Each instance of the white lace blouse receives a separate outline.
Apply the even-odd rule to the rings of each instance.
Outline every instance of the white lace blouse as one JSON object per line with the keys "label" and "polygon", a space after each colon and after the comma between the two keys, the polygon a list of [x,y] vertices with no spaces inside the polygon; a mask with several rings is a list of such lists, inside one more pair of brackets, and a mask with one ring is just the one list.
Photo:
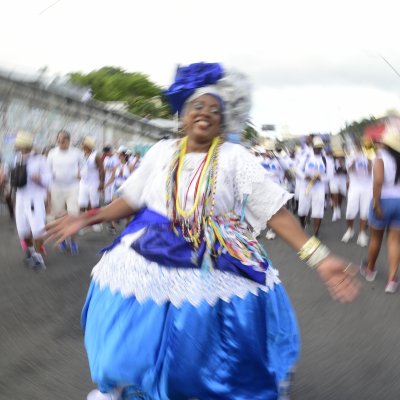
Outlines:
{"label": "white lace blouse", "polygon": [[[159,304],[169,301],[178,308],[185,300],[197,307],[203,300],[212,305],[220,299],[228,301],[235,296],[244,297],[249,293],[257,295],[259,290],[264,291],[270,290],[279,282],[278,271],[269,266],[265,274],[265,284],[260,284],[251,280],[215,269],[206,276],[197,268],[168,268],[147,260],[130,247],[131,243],[140,236],[141,231],[124,237],[120,244],[104,255],[93,271],[93,280],[102,287],[121,293],[124,297],[135,296],[140,303],[151,299]],[[253,155],[240,145],[229,143],[223,143],[220,148],[215,201],[214,215],[222,214],[233,211],[240,216],[246,194],[245,220],[257,233],[266,228],[267,221],[290,199],[291,195],[269,179],[265,171]],[[171,160],[178,144],[178,140],[164,140],[153,146],[145,156],[140,166],[124,184],[121,188],[123,196],[134,209],[146,207],[163,215],[167,215],[166,204],[166,182]],[[186,210],[193,206],[195,185],[196,177],[192,179],[198,170],[207,154],[190,153],[185,156],[179,195],[182,204],[186,203]]]}
{"label": "white lace blouse", "polygon": [[[223,143],[220,147],[214,215],[223,214],[233,211],[240,216],[245,195],[249,195],[246,203],[245,214],[246,221],[257,233],[266,228],[267,221],[290,199],[291,195],[272,181],[254,156],[241,145],[229,143]],[[178,140],[173,139],[159,142],[151,148],[144,158],[140,167],[126,182],[121,189],[124,197],[132,207],[137,208],[147,207],[163,215],[167,215],[166,204],[166,182],[171,160],[176,149]],[[206,156],[206,153],[190,153],[185,155],[179,195],[183,205],[187,196],[186,210],[193,206],[194,198],[195,184],[191,185],[188,193],[187,187]]]}

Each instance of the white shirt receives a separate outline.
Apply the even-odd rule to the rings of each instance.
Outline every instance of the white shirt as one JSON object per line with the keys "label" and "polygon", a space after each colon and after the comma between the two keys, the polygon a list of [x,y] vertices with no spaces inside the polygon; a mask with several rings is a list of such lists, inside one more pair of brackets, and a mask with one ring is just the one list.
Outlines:
{"label": "white shirt", "polygon": [[400,198],[400,180],[395,184],[396,166],[396,162],[392,155],[385,149],[381,149],[377,155],[377,159],[382,159],[384,166],[384,179],[381,194],[381,198]]}
{"label": "white shirt", "polygon": [[296,172],[297,176],[302,179],[311,178],[318,174],[320,175],[320,179],[315,182],[314,185],[325,184],[328,178],[328,161],[325,155],[325,163],[322,155],[311,154],[304,157],[297,167]]}
{"label": "white shirt", "polygon": [[70,147],[66,150],[60,150],[58,146],[50,151],[47,158],[53,177],[53,184],[55,187],[68,189],[79,184],[79,178],[80,170],[83,164],[83,153],[76,148]]}
{"label": "white shirt", "polygon": [[[260,164],[258,159],[239,144],[226,142],[221,145],[218,161],[217,184],[216,190],[214,214],[219,215],[231,212],[241,215],[244,199],[248,196],[245,208],[245,221],[258,232],[266,228],[266,222],[293,196],[269,179],[267,173]],[[149,150],[144,157],[138,169],[132,174],[121,188],[121,192],[129,204],[136,209],[147,207],[163,215],[167,215],[166,204],[166,182],[172,157],[177,148],[177,140],[161,140]],[[181,182],[190,182],[207,154],[190,153],[185,155]],[[183,205],[187,197],[186,210],[194,204],[195,183],[188,187],[183,184],[179,186],[181,203]]]}
{"label": "white shirt", "polygon": [[346,166],[348,173],[350,185],[355,186],[362,186],[366,185],[370,186],[372,182],[371,174],[368,168],[369,164],[368,158],[358,151],[357,153],[346,157]]}
{"label": "white shirt", "polygon": [[261,164],[273,181],[278,184],[282,184],[285,176],[284,171],[278,159],[274,157],[270,158],[266,157]]}
{"label": "white shirt", "polygon": [[86,184],[98,186],[100,181],[100,175],[98,167],[96,161],[97,152],[96,151],[92,151],[86,158],[84,155],[84,161],[83,166],[81,170],[81,182],[85,183]]}
{"label": "white shirt", "polygon": [[114,183],[115,188],[117,189],[128,179],[131,174],[128,163],[124,163],[126,164],[122,164],[118,165],[115,172]]}
{"label": "white shirt", "polygon": [[105,157],[103,162],[105,174],[105,184],[109,180],[115,167],[120,164],[119,158],[118,155],[114,154],[113,155]]}
{"label": "white shirt", "polygon": [[[51,180],[51,172],[46,161],[45,157],[41,155],[30,153],[32,154],[25,155],[24,158],[26,163],[27,175],[27,184],[21,188],[17,188],[16,193],[17,197],[29,198],[33,198],[37,196],[43,197],[45,200],[47,193],[47,189],[50,184]],[[33,176],[40,176],[40,185],[32,180]],[[20,155],[17,155],[16,160],[17,160]]]}

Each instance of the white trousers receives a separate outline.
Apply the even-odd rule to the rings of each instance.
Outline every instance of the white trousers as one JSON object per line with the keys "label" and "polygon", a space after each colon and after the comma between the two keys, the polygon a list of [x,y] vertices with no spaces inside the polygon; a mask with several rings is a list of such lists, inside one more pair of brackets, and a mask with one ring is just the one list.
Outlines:
{"label": "white trousers", "polygon": [[311,208],[311,217],[314,218],[322,219],[324,215],[325,191],[325,184],[318,182],[320,183],[315,184],[311,190],[307,195],[306,190],[306,186],[301,187],[299,191],[299,195],[298,216],[303,217],[308,215]]}
{"label": "white trousers", "polygon": [[89,184],[81,181],[79,188],[79,208],[88,208],[90,203],[91,208],[95,208],[99,207],[100,203],[100,194],[98,188],[100,183],[91,183]]}
{"label": "white trousers", "polygon": [[40,239],[45,233],[46,214],[45,205],[45,199],[43,193],[25,193],[21,195],[17,193],[16,197],[15,214],[16,224],[18,235],[21,240],[33,237],[33,239]]}
{"label": "white trousers", "polygon": [[56,218],[65,215],[66,213],[74,215],[79,215],[78,195],[79,189],[78,185],[76,185],[68,188],[52,187],[51,192],[51,212],[52,216]]}
{"label": "white trousers", "polygon": [[346,176],[342,175],[336,175],[330,182],[329,186],[331,194],[340,194],[344,196],[346,196],[347,190]]}
{"label": "white trousers", "polygon": [[354,220],[359,212],[361,220],[368,220],[368,215],[370,203],[372,198],[372,187],[370,184],[364,185],[357,184],[355,185],[350,184],[348,192],[347,201],[346,215],[346,219],[350,220]]}
{"label": "white trousers", "polygon": [[109,204],[113,200],[114,190],[114,184],[110,184],[104,188],[104,200],[105,204]]}

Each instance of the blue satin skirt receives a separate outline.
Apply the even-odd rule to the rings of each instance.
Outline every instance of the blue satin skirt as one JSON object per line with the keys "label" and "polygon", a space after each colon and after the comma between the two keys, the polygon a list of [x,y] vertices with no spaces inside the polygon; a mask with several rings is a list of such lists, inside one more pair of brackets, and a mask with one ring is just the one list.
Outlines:
{"label": "blue satin skirt", "polygon": [[107,288],[102,289],[92,280],[82,315],[82,324],[92,378],[102,392],[107,392],[116,387],[126,387],[124,399],[182,400],[187,399],[216,400],[267,400],[278,399],[278,383],[285,379],[291,367],[296,364],[299,353],[299,336],[295,316],[283,285],[277,284],[268,292],[259,291],[257,296],[249,293],[245,298],[233,297],[229,303],[219,300],[213,307],[204,301],[198,308],[185,301],[179,309],[169,302],[159,305],[150,299],[141,305],[134,296],[124,297],[118,292],[113,293]]}

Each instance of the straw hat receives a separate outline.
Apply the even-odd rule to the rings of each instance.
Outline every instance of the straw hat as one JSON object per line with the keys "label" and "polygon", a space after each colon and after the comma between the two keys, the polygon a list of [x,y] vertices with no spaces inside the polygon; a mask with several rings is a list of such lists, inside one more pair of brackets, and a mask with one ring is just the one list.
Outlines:
{"label": "straw hat", "polygon": [[400,134],[398,129],[392,127],[388,127],[385,131],[382,137],[381,142],[383,144],[400,153]]}
{"label": "straw hat", "polygon": [[264,147],[266,151],[274,151],[275,149],[275,145],[274,141],[270,140],[266,140],[264,143]]}
{"label": "straw hat", "polygon": [[19,149],[29,149],[33,147],[33,135],[29,132],[21,130],[17,133],[15,141],[15,147]]}
{"label": "straw hat", "polygon": [[322,148],[326,145],[325,144],[321,138],[319,137],[315,137],[313,140],[313,147],[316,148]]}
{"label": "straw hat", "polygon": [[335,148],[337,149],[332,149],[332,155],[335,157],[345,157],[345,152],[340,148]]}
{"label": "straw hat", "polygon": [[86,136],[83,141],[82,143],[83,145],[88,147],[89,149],[93,149],[95,145],[95,140],[94,138],[90,136]]}

